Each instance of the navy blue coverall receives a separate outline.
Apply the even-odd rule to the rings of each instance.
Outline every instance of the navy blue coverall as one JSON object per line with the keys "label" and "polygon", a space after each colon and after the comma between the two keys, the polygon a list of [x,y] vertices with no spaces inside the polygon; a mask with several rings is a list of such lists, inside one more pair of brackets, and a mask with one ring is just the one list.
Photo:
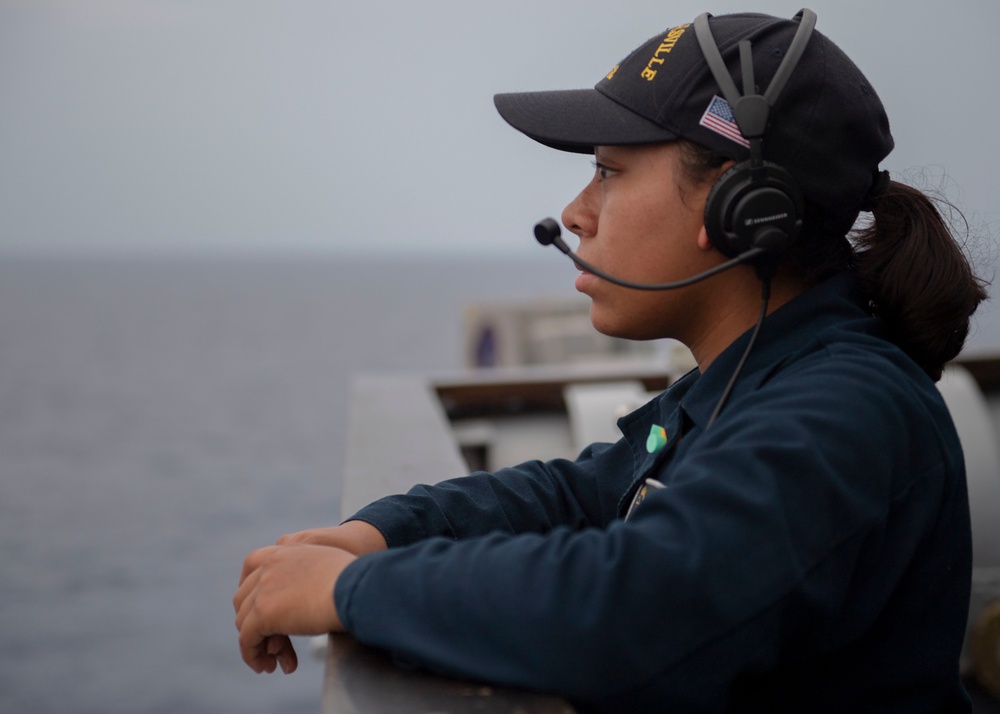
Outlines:
{"label": "navy blue coverall", "polygon": [[[962,451],[948,412],[932,381],[899,349],[884,338],[882,322],[866,313],[850,276],[842,273],[769,315],[731,397],[710,429],[705,425],[750,336],[745,333],[701,374],[696,370],[618,424],[625,437],[614,444],[592,444],[574,461],[529,462],[493,473],[477,473],[377,501],[354,516],[379,528],[391,549],[356,559],[340,576],[333,596],[341,619],[355,637],[436,672],[562,694],[585,712],[970,712],[957,667],[967,619],[971,562],[971,537]],[[648,477],[661,483],[623,520],[636,491]],[[654,426],[664,427],[667,445],[648,454],[647,437]]]}

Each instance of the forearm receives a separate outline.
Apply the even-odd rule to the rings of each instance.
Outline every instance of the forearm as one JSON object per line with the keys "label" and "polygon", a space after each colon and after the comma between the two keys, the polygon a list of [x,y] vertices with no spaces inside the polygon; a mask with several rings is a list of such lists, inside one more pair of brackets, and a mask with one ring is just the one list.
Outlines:
{"label": "forearm", "polygon": [[[455,542],[438,539],[360,559],[343,571],[335,589],[335,603],[345,629],[363,642],[387,649],[415,664],[449,675],[562,693],[585,701],[610,688],[634,686],[672,657],[642,641],[642,633],[660,631],[670,640],[673,599],[663,581],[677,579],[642,567],[641,558],[609,562],[606,556],[636,544],[623,532],[611,534],[593,528],[579,533],[561,529],[546,535],[503,536],[498,534]],[[690,640],[673,648],[676,653],[694,645]],[[633,570],[643,570],[642,577],[628,577]]]}
{"label": "forearm", "polygon": [[633,457],[625,444],[596,446],[586,451],[575,461],[529,462],[493,473],[478,472],[469,476],[440,483],[434,486],[417,485],[406,494],[379,499],[351,517],[371,525],[380,531],[389,546],[395,547],[437,536],[460,539],[496,532],[511,534],[546,532],[561,525],[574,529],[605,525],[616,517],[615,503],[632,478]]}

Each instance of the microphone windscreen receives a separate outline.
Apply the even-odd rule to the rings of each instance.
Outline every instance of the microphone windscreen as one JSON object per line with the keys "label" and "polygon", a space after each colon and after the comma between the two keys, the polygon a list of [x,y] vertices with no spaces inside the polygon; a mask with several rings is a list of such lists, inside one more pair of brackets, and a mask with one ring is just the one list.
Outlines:
{"label": "microphone windscreen", "polygon": [[535,225],[534,232],[537,241],[544,246],[550,245],[560,238],[561,232],[559,225],[553,218],[544,218]]}

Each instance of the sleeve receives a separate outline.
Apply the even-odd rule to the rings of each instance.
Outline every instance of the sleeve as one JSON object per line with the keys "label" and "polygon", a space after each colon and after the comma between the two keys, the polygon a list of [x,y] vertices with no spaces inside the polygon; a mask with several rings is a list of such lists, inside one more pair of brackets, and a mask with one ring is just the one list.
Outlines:
{"label": "sleeve", "polygon": [[566,526],[574,530],[593,525],[602,526],[614,518],[616,497],[624,491],[634,474],[635,458],[625,441],[614,444],[594,444],[586,448],[576,460],[533,461],[492,473],[478,472],[432,486],[417,485],[404,495],[383,498],[364,508],[349,519],[365,521],[379,529],[392,548],[439,535],[454,540],[496,532],[515,534],[531,532],[544,533],[558,526]]}
{"label": "sleeve", "polygon": [[[752,408],[735,404],[659,477],[668,485],[647,498],[627,522],[615,521],[603,528],[556,528],[544,534],[495,533],[460,541],[436,539],[360,558],[344,570],[335,588],[335,604],[349,633],[434,671],[560,693],[583,703],[670,682],[675,691],[708,690],[742,672],[767,669],[787,647],[832,646],[865,630],[888,596],[940,502],[941,460],[928,429],[914,427],[926,410],[901,387],[893,391],[878,387],[876,379],[803,373],[780,388],[761,391]],[[879,587],[860,593],[853,591],[855,574],[864,567],[880,572]],[[905,484],[893,476],[905,470]],[[912,463],[910,453],[925,454]]]}

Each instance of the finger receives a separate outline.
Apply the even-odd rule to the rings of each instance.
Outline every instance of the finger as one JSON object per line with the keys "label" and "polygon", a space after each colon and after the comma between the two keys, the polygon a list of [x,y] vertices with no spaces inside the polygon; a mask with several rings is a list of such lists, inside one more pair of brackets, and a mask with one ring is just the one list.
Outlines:
{"label": "finger", "polygon": [[238,642],[242,659],[256,673],[266,672],[270,673],[274,671],[277,665],[277,658],[267,652],[267,638],[254,632],[253,628],[246,627],[240,630]]}
{"label": "finger", "polygon": [[282,638],[287,636],[279,635],[273,635],[266,637],[265,646],[266,651],[269,655],[276,656],[280,653],[283,647]]}
{"label": "finger", "polygon": [[266,672],[273,673],[279,661],[269,650],[269,633],[263,630],[260,616],[255,611],[255,593],[260,577],[260,570],[254,569],[243,579],[233,599],[236,615],[235,624],[238,631],[238,641],[242,659],[256,673]]}
{"label": "finger", "polygon": [[252,638],[241,639],[240,643],[241,655],[247,665],[257,673],[273,673],[280,666],[284,674],[290,674],[297,670],[298,658],[290,638],[283,635],[271,635],[256,641]]}
{"label": "finger", "polygon": [[246,603],[247,599],[253,592],[259,579],[259,571],[254,571],[242,580],[233,598],[233,602],[234,610],[237,614],[236,624],[238,629],[241,628],[241,622],[245,617]]}
{"label": "finger", "polygon": [[277,542],[277,545],[312,544],[324,545],[324,534],[330,529],[324,528],[309,529],[286,534],[280,537]]}
{"label": "finger", "polygon": [[268,546],[253,551],[245,558],[242,569],[239,582],[242,583],[250,573],[254,571],[276,550],[277,546]]}
{"label": "finger", "polygon": [[273,673],[279,665],[286,674],[294,671],[297,666],[297,657],[290,639],[286,635],[270,634],[260,626],[259,619],[254,612],[241,612],[242,625],[239,630],[239,645],[242,657],[246,664],[257,673]]}
{"label": "finger", "polygon": [[290,638],[283,635],[275,635],[269,637],[267,643],[267,651],[270,655],[274,656],[285,674],[289,674],[295,671],[298,663],[297,656]]}
{"label": "finger", "polygon": [[299,532],[285,534],[278,538],[276,542],[277,545],[286,545],[296,543],[301,541],[302,533],[301,531]]}

